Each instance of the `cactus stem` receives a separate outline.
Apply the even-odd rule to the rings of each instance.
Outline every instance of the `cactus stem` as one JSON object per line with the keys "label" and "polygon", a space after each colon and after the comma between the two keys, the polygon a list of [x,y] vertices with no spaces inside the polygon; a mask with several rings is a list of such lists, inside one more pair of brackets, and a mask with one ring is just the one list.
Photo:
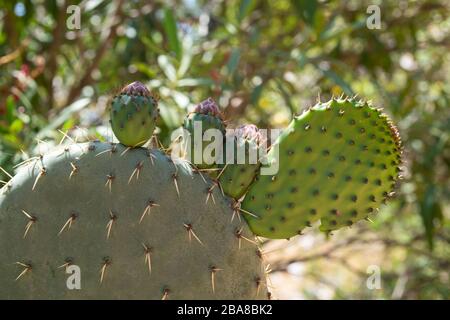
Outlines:
{"label": "cactus stem", "polygon": [[145,259],[144,260],[145,265],[149,266],[148,267],[149,274],[151,274],[152,269],[151,260],[151,254],[152,248],[143,243],[142,244],[142,245],[144,248]]}
{"label": "cactus stem", "polygon": [[155,206],[160,206],[154,202],[155,201],[150,200],[149,199],[148,204],[144,210],[141,216],[139,223],[141,223],[146,215],[151,213],[150,212],[151,208]]}
{"label": "cactus stem", "polygon": [[112,192],[112,183],[115,177],[114,175],[110,174],[108,175],[107,176],[107,180],[105,184],[105,186],[107,186],[108,187],[110,192]]}
{"label": "cactus stem", "polygon": [[205,245],[203,243],[196,234],[193,230],[192,224],[183,224],[188,233],[189,241],[191,242],[193,236],[201,245]]}
{"label": "cactus stem", "polygon": [[109,221],[106,226],[107,231],[107,235],[106,239],[109,239],[110,237],[111,231],[114,223],[117,219],[117,217],[110,209],[109,213],[110,217]]}
{"label": "cactus stem", "polygon": [[65,223],[61,229],[58,234],[58,237],[66,228],[69,229],[70,229],[72,224],[75,220],[77,216],[75,213],[71,213],[70,217],[69,218]]}
{"label": "cactus stem", "polygon": [[104,260],[102,266],[100,270],[100,283],[102,283],[104,278],[106,274],[106,270],[107,268],[111,263],[110,259],[108,258],[104,258]]}
{"label": "cactus stem", "polygon": [[20,274],[16,277],[15,281],[19,280],[21,278],[32,269],[32,266],[29,264],[21,262],[16,262],[15,264],[22,266],[24,268]]}
{"label": "cactus stem", "polygon": [[29,231],[32,226],[37,220],[37,218],[36,217],[31,215],[24,210],[22,208],[22,212],[28,219],[29,220],[25,227],[25,231],[23,237],[24,238],[26,237]]}
{"label": "cactus stem", "polygon": [[79,168],[75,165],[74,166],[73,162],[70,162],[70,164],[72,168],[71,172],[69,176],[69,180],[71,179],[74,174],[78,172]]}
{"label": "cactus stem", "polygon": [[169,295],[170,291],[168,288],[164,288],[163,293],[162,299],[160,300],[168,300]]}
{"label": "cactus stem", "polygon": [[41,178],[43,176],[46,174],[47,170],[45,167],[41,167],[41,169],[35,180],[35,181],[32,187],[32,191],[34,191],[36,186],[38,182]]}
{"label": "cactus stem", "polygon": [[212,290],[215,295],[215,273],[219,271],[222,271],[223,269],[218,268],[214,266],[211,266],[210,268],[211,276],[211,280]]}
{"label": "cactus stem", "polygon": [[134,176],[135,174],[136,176],[136,180],[140,179],[139,178],[139,175],[141,170],[143,167],[143,161],[140,161],[136,166],[131,175],[128,181],[128,183],[129,185],[131,181]]}
{"label": "cactus stem", "polygon": [[8,177],[12,179],[14,177],[12,175],[8,173],[5,169],[0,166],[0,170],[5,173]]}

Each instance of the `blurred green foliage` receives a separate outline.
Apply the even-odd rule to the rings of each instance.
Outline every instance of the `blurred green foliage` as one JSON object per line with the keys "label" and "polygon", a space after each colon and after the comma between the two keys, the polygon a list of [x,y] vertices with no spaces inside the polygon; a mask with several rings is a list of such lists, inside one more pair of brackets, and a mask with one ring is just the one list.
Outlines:
{"label": "blurred green foliage", "polygon": [[[261,0],[197,1],[118,1],[87,0],[79,2],[81,13],[81,29],[69,30],[66,24],[69,1],[16,1],[0,0],[0,165],[12,174],[14,165],[42,151],[43,140],[58,143],[66,130],[79,141],[91,137],[108,140],[113,138],[107,120],[108,98],[123,85],[134,80],[141,80],[161,96],[160,138],[165,146],[169,145],[170,133],[180,125],[185,114],[198,102],[209,96],[216,98],[232,125],[250,121],[263,128],[285,126],[293,116],[314,103],[319,97],[323,100],[342,94],[359,96],[386,110],[398,124],[405,148],[404,178],[393,201],[384,209],[371,227],[391,241],[399,241],[411,247],[401,261],[415,270],[414,281],[404,297],[429,298],[449,298],[449,218],[450,110],[449,105],[450,81],[450,22],[448,1],[329,1],[297,0],[265,1]],[[380,5],[381,29],[370,29],[366,27],[367,7],[373,4]],[[0,171],[0,181],[9,177]]]}

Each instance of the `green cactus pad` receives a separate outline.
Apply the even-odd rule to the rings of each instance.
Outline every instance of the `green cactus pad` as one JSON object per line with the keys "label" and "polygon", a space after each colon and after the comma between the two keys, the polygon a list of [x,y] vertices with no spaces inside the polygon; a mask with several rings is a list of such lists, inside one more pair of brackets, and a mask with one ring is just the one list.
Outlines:
{"label": "green cactus pad", "polygon": [[[230,163],[226,162],[222,172],[220,174],[219,181],[225,194],[237,200],[243,196],[253,181],[257,174],[261,165],[258,157],[262,156],[258,151],[262,141],[262,137],[258,129],[255,125],[244,125],[235,130],[231,136],[226,139],[234,139],[234,156],[231,160]],[[239,159],[237,151],[240,147],[243,152],[243,158]],[[250,157],[250,153],[252,153],[253,157]]]}
{"label": "green cactus pad", "polygon": [[[58,149],[20,168],[18,173],[0,191],[0,299],[245,299],[266,298],[265,273],[260,254],[244,221],[230,221],[233,213],[229,199],[223,196],[210,179],[194,172],[184,160],[173,160],[158,150],[150,150],[142,148],[129,149],[120,144],[92,142]],[[79,266],[81,274],[81,289],[70,290],[66,285],[71,275],[66,273],[66,267]]]}
{"label": "green cactus pad", "polygon": [[[219,130],[223,138],[225,134],[225,125],[222,116],[216,103],[212,98],[208,98],[197,105],[194,111],[188,114],[184,121],[183,127],[190,136],[190,144],[183,147],[188,153],[188,158],[194,165],[200,169],[204,169],[216,167],[217,158],[219,154],[212,153],[212,157],[204,158],[210,154],[203,151],[210,145],[210,141],[203,141],[203,138],[206,131],[210,129],[214,129]],[[201,154],[200,161],[196,161],[196,151],[201,152]],[[200,135],[195,134],[196,125],[199,130]],[[222,145],[223,140],[219,143]]]}
{"label": "green cactus pad", "polygon": [[146,143],[151,137],[155,128],[156,122],[158,115],[157,99],[151,95],[148,89],[141,82],[133,82],[124,88],[119,95],[113,98],[111,109],[111,125],[114,133],[119,141],[123,144],[130,147],[139,147]]}
{"label": "green cactus pad", "polygon": [[275,175],[259,176],[248,192],[242,204],[243,208],[260,218],[245,215],[252,230],[258,235],[270,238],[288,238],[300,233],[305,228],[320,220],[320,229],[328,232],[345,226],[349,226],[377,211],[386,198],[390,196],[398,176],[401,159],[400,140],[396,129],[387,117],[378,110],[365,103],[357,102],[352,99],[340,99],[318,104],[294,119],[275,143],[279,150],[279,157],[276,156],[276,147],[272,146],[268,156],[270,162],[279,160],[279,172]]}

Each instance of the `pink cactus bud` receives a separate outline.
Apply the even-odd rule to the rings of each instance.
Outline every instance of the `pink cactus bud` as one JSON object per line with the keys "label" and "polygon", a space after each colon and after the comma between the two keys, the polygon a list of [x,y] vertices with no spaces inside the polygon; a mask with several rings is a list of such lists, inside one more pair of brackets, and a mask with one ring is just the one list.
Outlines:
{"label": "pink cactus bud", "polygon": [[134,81],[136,82],[133,82],[124,87],[121,92],[123,94],[131,95],[150,96],[150,92],[146,86],[142,83],[138,81]]}
{"label": "pink cactus bud", "polygon": [[250,124],[245,124],[247,125],[243,125],[236,129],[235,134],[236,137],[242,139],[255,141],[258,145],[263,141],[263,138],[260,131],[259,130],[256,125]]}
{"label": "pink cactus bud", "polygon": [[209,98],[199,103],[195,108],[194,112],[202,114],[209,115],[222,119],[222,115],[221,114],[218,106],[214,100],[210,97]]}

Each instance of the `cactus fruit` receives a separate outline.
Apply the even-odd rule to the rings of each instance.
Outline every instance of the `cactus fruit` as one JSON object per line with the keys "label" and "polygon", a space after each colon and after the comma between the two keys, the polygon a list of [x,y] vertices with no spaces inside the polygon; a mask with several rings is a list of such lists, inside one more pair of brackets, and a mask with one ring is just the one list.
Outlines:
{"label": "cactus fruit", "polygon": [[[223,143],[223,137],[225,133],[225,124],[221,113],[216,103],[212,98],[208,98],[196,106],[193,112],[189,113],[185,118],[183,126],[189,136],[184,139],[184,148],[187,153],[187,157],[198,169],[206,169],[216,167],[217,162],[223,163],[223,160],[218,161],[218,158],[223,154],[223,150],[218,150],[217,155],[215,151],[208,149],[212,146],[210,141],[206,141],[210,138],[221,146]],[[222,141],[216,141],[211,137],[207,137],[208,134],[216,134],[222,138]]]}
{"label": "cactus fruit", "polygon": [[157,100],[149,91],[144,84],[136,81],[124,87],[120,93],[113,98],[110,114],[111,118],[111,125],[114,133],[121,143],[129,147],[139,147],[146,143],[151,137],[155,128],[158,113]]}
{"label": "cactus fruit", "polygon": [[243,196],[253,181],[259,170],[261,164],[259,158],[262,153],[260,150],[263,138],[257,127],[251,124],[242,126],[235,130],[231,136],[227,137],[227,141],[233,142],[233,146],[230,148],[225,147],[226,151],[226,160],[222,170],[218,179],[225,194],[237,200]]}
{"label": "cactus fruit", "polygon": [[323,231],[335,230],[344,226],[349,226],[375,212],[384,200],[390,196],[399,172],[401,158],[400,142],[398,132],[386,115],[364,103],[349,99],[339,99],[318,104],[293,120],[274,144],[279,147],[279,157],[275,152],[277,148],[272,147],[268,154],[269,162],[279,160],[279,172],[274,175],[262,175],[253,183],[242,204],[243,208],[258,215],[258,219],[249,215],[245,215],[251,229],[255,234],[270,238],[288,238],[300,233],[306,227],[319,220]]}
{"label": "cactus fruit", "polygon": [[[64,150],[59,149],[21,168],[16,176],[0,192],[0,298],[25,299],[87,299],[244,299],[265,298],[264,273],[259,252],[245,223],[235,220],[231,222],[230,200],[222,196],[219,188],[212,188],[212,181],[193,172],[188,164],[180,160],[173,160],[158,150],[139,148],[128,150],[120,144],[93,142],[84,144],[74,144]],[[64,270],[71,265],[77,265],[81,271],[81,290],[67,290],[66,281],[69,276]]]}

